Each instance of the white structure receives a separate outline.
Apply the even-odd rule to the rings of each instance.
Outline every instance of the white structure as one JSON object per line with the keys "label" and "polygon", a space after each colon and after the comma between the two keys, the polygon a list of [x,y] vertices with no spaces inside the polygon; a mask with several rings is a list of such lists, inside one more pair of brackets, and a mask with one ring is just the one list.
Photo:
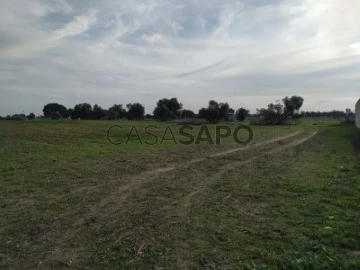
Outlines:
{"label": "white structure", "polygon": [[359,99],[356,105],[355,112],[355,122],[357,127],[360,128],[360,99]]}

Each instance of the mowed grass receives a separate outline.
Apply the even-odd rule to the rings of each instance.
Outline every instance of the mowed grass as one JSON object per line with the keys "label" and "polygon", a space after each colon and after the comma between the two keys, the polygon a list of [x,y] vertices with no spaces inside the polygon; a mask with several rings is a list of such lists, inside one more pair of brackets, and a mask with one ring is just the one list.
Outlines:
{"label": "mowed grass", "polygon": [[[0,126],[0,211],[0,267],[17,269],[50,268],[71,269],[98,268],[121,269],[329,269],[352,269],[360,267],[360,226],[359,222],[360,204],[360,133],[354,127],[326,121],[307,122],[302,124],[282,127],[252,126],[254,134],[254,148],[214,158],[208,155],[240,147],[231,138],[223,139],[221,145],[210,145],[204,142],[198,145],[182,145],[170,140],[161,141],[167,126],[171,127],[177,142],[181,139],[176,123],[109,121],[1,121]],[[125,129],[112,135],[123,142],[120,146],[109,143],[106,134],[112,125],[121,125]],[[302,138],[316,131],[320,133],[308,141],[293,147],[282,148],[293,140]],[[261,142],[296,132],[302,133],[292,138],[266,145]],[[133,136],[128,144],[124,143],[133,126],[137,128],[142,144]],[[149,124],[157,127],[149,130],[159,138],[155,145],[146,144],[155,138],[143,132]],[[193,164],[188,161],[208,156],[205,160]],[[214,138],[215,126],[209,125],[209,129]],[[176,166],[172,171],[155,171]],[[233,128],[239,123],[224,123]],[[196,135],[200,127],[196,127],[192,134]]]}

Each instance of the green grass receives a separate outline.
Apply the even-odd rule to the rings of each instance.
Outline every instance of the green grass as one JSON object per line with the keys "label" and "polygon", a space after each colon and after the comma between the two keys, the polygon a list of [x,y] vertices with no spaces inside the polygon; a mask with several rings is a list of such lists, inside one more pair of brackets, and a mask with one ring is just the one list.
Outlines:
{"label": "green grass", "polygon": [[[252,269],[273,268],[296,269],[353,269],[360,266],[358,258],[351,257],[348,252],[360,250],[359,239],[359,212],[359,187],[360,179],[357,154],[354,153],[351,143],[347,135],[356,130],[346,127],[338,127],[331,130],[326,130],[313,140],[302,147],[283,153],[282,156],[266,160],[259,160],[258,164],[254,164],[239,171],[228,172],[223,176],[223,180],[215,183],[208,190],[206,195],[208,208],[206,224],[202,219],[197,226],[205,224],[208,234],[214,236],[214,242],[210,244],[207,259],[215,264],[220,260],[211,258],[228,258],[230,267],[240,266]],[[210,252],[211,247],[222,245],[221,251]],[[225,203],[221,199],[228,198]]]}
{"label": "green grass", "polygon": [[[134,142],[117,146],[109,143],[105,135],[109,127],[116,124],[127,125],[126,133],[134,124],[139,131],[149,125],[157,125],[156,135],[161,138],[168,124],[175,132],[175,138],[179,139],[178,124],[147,121],[133,122],[97,121],[0,121],[0,268],[27,269],[39,268],[82,269],[104,268],[118,269],[360,269],[360,185],[360,132],[351,126],[319,119],[290,126],[253,126],[255,144],[301,130],[300,134],[277,143],[261,145],[241,151],[191,164],[189,160],[240,147],[230,139],[225,139],[221,145],[184,145],[168,142],[151,145]],[[315,131],[319,133],[310,140],[292,147],[284,147],[292,142],[305,137]],[[157,172],[153,170],[177,166],[173,171]],[[209,125],[210,133],[215,134],[215,125]],[[127,134],[117,133],[118,138],[125,139]],[[232,127],[239,123],[225,123]]]}

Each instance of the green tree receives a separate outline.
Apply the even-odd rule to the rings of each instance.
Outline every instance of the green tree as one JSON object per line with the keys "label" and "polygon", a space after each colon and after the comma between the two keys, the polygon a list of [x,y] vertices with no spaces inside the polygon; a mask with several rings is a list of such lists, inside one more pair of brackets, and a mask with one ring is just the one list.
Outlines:
{"label": "green tree", "polygon": [[74,119],[79,119],[77,118],[84,119],[91,119],[93,114],[92,107],[90,104],[86,103],[80,103],[82,104],[77,104],[71,112],[71,118]]}
{"label": "green tree", "polygon": [[228,115],[229,111],[230,113],[230,108],[228,103],[220,103],[219,106],[219,120],[224,120],[228,121],[229,120]]}
{"label": "green tree", "polygon": [[54,111],[51,115],[51,119],[53,120],[57,120],[61,118],[61,114],[57,111],[55,113]]}
{"label": "green tree", "polygon": [[68,118],[69,116],[69,115],[68,111],[66,107],[60,104],[56,103],[50,103],[46,105],[45,105],[43,109],[43,113],[46,118],[50,118],[53,114],[54,113],[58,112],[62,118]]}
{"label": "green tree", "polygon": [[164,105],[158,106],[154,109],[154,116],[157,120],[164,121],[168,120],[174,117],[173,113],[170,111],[168,107],[163,104]]}
{"label": "green tree", "polygon": [[297,96],[293,96],[290,98],[286,97],[282,100],[283,104],[282,104],[278,101],[276,104],[270,103],[266,109],[265,108],[258,110],[259,115],[262,117],[262,121],[266,124],[281,125],[286,123],[290,117],[294,117],[296,111],[297,112],[298,112],[303,104],[304,99],[301,97]]}
{"label": "green tree", "polygon": [[130,103],[126,105],[127,111],[127,118],[130,120],[137,120],[144,119],[145,109],[143,105],[139,103]]}
{"label": "green tree", "polygon": [[184,110],[180,110],[179,113],[179,117],[182,118],[195,118],[196,116],[196,114],[192,111],[191,110],[183,109]]}
{"label": "green tree", "polygon": [[108,109],[108,118],[110,119],[114,119],[125,118],[126,116],[126,111],[123,107],[123,105],[119,104],[114,104],[113,106]]}
{"label": "green tree", "polygon": [[239,108],[236,112],[236,119],[240,121],[244,121],[248,115],[249,114],[249,110],[247,110],[244,108]]}
{"label": "green tree", "polygon": [[101,119],[105,117],[107,113],[106,110],[102,109],[100,105],[95,104],[93,107],[92,112],[92,117],[90,118],[94,119],[98,119],[97,120]]}
{"label": "green tree", "polygon": [[29,120],[33,120],[35,118],[35,114],[34,113],[30,113],[27,117]]}
{"label": "green tree", "polygon": [[111,110],[112,111],[108,111],[107,115],[107,119],[111,120],[115,120],[118,119],[118,115],[115,111]]}
{"label": "green tree", "polygon": [[286,118],[295,114],[294,113],[299,111],[303,104],[304,100],[302,97],[298,96],[294,96],[290,97],[290,98],[286,96],[282,101],[283,101],[284,107],[284,114],[285,118]]}
{"label": "green tree", "polygon": [[158,101],[153,113],[154,114],[154,118],[163,121],[170,119],[177,118],[178,114],[182,107],[182,104],[178,102],[177,98],[174,98],[168,99],[165,98]]}
{"label": "green tree", "polygon": [[230,108],[228,103],[219,103],[213,100],[210,100],[207,108],[202,108],[200,109],[198,114],[199,118],[201,118],[205,119],[211,123],[216,123],[222,120],[226,120],[228,119],[228,115]]}

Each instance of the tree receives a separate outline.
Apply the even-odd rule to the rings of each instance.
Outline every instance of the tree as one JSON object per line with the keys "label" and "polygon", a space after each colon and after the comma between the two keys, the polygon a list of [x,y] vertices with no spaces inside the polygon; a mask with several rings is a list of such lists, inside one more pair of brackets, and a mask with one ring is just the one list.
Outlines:
{"label": "tree", "polygon": [[[182,104],[178,102],[177,98],[172,98],[170,99],[164,99],[162,100],[164,105],[176,116],[178,112],[182,107],[183,106]],[[160,103],[161,105],[161,100]]]}
{"label": "tree", "polygon": [[286,97],[282,100],[283,104],[281,104],[279,100],[276,104],[270,103],[266,109],[265,108],[258,110],[259,115],[262,117],[264,123],[267,124],[281,125],[286,123],[291,116],[292,118],[295,114],[295,112],[298,112],[303,104],[304,99],[301,97],[297,96],[293,96],[290,98]]}
{"label": "tree", "polygon": [[95,119],[97,120],[101,119],[105,117],[107,113],[106,110],[102,109],[100,105],[95,104],[93,107],[92,112],[91,119]]}
{"label": "tree", "polygon": [[206,119],[208,122],[213,123],[217,123],[219,120],[219,111],[215,108],[201,108],[198,114],[199,118]]}
{"label": "tree", "polygon": [[258,110],[260,115],[262,118],[265,124],[269,124],[277,125],[284,124],[286,119],[284,113],[284,106],[278,102],[275,104],[271,103],[269,104],[267,109],[262,109]]}
{"label": "tree", "polygon": [[219,120],[224,120],[228,121],[229,120],[228,115],[228,114],[230,110],[229,104],[227,103],[220,103],[219,106]]}
{"label": "tree", "polygon": [[55,112],[53,112],[50,117],[51,117],[52,120],[57,120],[61,118],[61,114],[57,111]]}
{"label": "tree", "polygon": [[30,113],[27,117],[29,120],[33,120],[35,118],[35,114],[34,113]]}
{"label": "tree", "polygon": [[118,115],[115,111],[111,110],[112,111],[108,111],[107,115],[107,119],[109,120],[113,120],[117,119]]}
{"label": "tree", "polygon": [[191,110],[183,109],[184,110],[180,110],[179,113],[179,117],[182,118],[195,118],[196,114],[192,111]]}
{"label": "tree", "polygon": [[219,121],[219,114],[220,108],[219,110],[219,105],[216,101],[212,100],[210,100],[207,108],[201,108],[198,113],[199,117],[205,119],[211,123],[215,123]]}
{"label": "tree", "polygon": [[84,119],[91,119],[93,113],[91,105],[87,103],[83,103],[81,104],[77,104],[71,112],[71,118],[74,119],[79,119],[77,118]]}
{"label": "tree", "polygon": [[198,113],[199,117],[205,119],[211,123],[216,123],[220,121],[221,120],[227,120],[228,118],[228,113],[230,109],[229,104],[227,103],[219,103],[213,100],[210,100],[207,108],[201,108]]}
{"label": "tree", "polygon": [[143,105],[139,103],[130,103],[126,105],[126,108],[128,109],[126,117],[130,120],[135,120],[144,119],[145,109]]}
{"label": "tree", "polygon": [[159,106],[157,106],[154,110],[154,116],[157,120],[164,121],[168,120],[174,117],[173,113],[171,112],[167,106],[163,105]]}
{"label": "tree", "polygon": [[165,98],[158,101],[153,113],[154,114],[154,118],[163,121],[174,118],[178,115],[179,110],[181,110],[182,106],[182,104],[178,102],[177,98],[175,98],[167,99]]}
{"label": "tree", "polygon": [[126,111],[127,110],[123,109],[123,105],[119,104],[114,104],[113,106],[108,109],[108,118],[110,119],[114,119],[125,118],[126,116]]}
{"label": "tree", "polygon": [[43,113],[46,118],[48,118],[52,116],[54,112],[55,114],[57,111],[60,115],[60,117],[67,118],[69,117],[69,115],[68,111],[66,107],[60,104],[56,103],[50,103],[46,105],[45,105],[43,109]]}
{"label": "tree", "polygon": [[303,104],[304,99],[302,97],[298,96],[292,96],[291,98],[287,97],[286,97],[282,100],[284,105],[284,114],[285,118],[286,118],[293,115],[294,113],[299,111],[299,110]]}
{"label": "tree", "polygon": [[248,115],[249,114],[249,110],[247,110],[244,108],[239,108],[236,112],[236,119],[240,121],[244,121]]}

